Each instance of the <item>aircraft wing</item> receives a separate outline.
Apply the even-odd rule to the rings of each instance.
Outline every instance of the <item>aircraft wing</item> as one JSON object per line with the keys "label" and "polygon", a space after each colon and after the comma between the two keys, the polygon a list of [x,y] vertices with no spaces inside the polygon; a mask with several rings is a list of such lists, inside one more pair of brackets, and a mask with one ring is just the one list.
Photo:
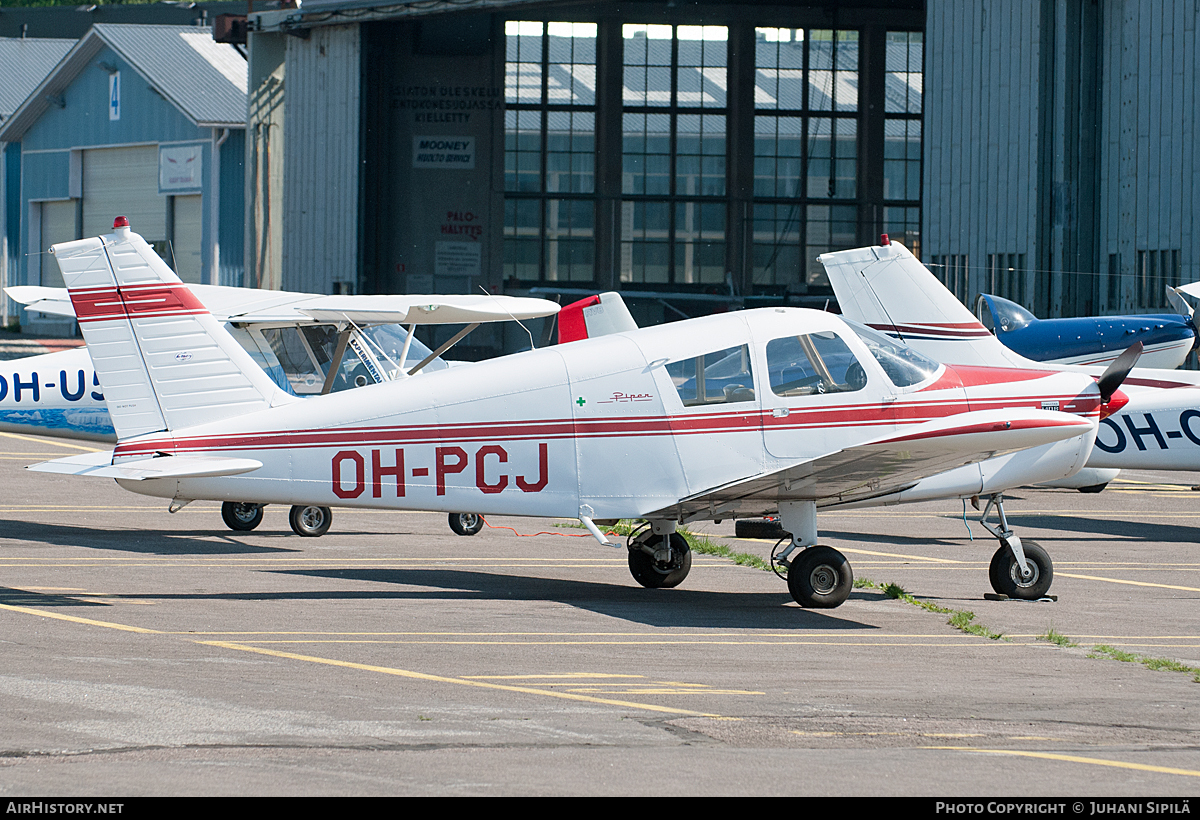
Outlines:
{"label": "aircraft wing", "polygon": [[190,478],[235,475],[250,472],[262,467],[262,463],[252,459],[206,456],[178,456],[165,454],[147,458],[123,461],[117,464],[112,464],[113,451],[103,451],[71,456],[27,466],[30,471],[117,479],[142,480],[161,478]]}
{"label": "aircraft wing", "polygon": [[66,288],[60,288],[37,286],[12,286],[5,288],[5,293],[14,301],[25,306],[32,311],[75,319],[74,309]]}
{"label": "aircraft wing", "polygon": [[969,412],[925,423],[900,433],[837,451],[772,472],[709,489],[645,517],[686,518],[698,513],[722,513],[727,517],[771,514],[785,501],[815,500],[819,508],[896,493],[914,486],[919,480],[968,464],[980,462],[1002,454],[1053,443],[1089,433],[1095,425],[1081,416],[1053,411],[1008,409]]}
{"label": "aircraft wing", "polygon": [[296,309],[306,316],[323,321],[341,321],[348,318],[358,323],[387,324],[455,324],[503,321],[544,317],[558,312],[559,304],[543,299],[482,294],[460,295],[338,295],[321,297],[296,305]]}
{"label": "aircraft wing", "polygon": [[[192,292],[219,321],[252,324],[330,322],[352,321],[358,324],[458,324],[544,317],[558,312],[559,304],[543,299],[484,294],[434,295],[322,295],[211,285],[189,285]],[[66,289],[36,286],[15,286],[4,289],[8,297],[34,311],[75,319],[74,309]]]}

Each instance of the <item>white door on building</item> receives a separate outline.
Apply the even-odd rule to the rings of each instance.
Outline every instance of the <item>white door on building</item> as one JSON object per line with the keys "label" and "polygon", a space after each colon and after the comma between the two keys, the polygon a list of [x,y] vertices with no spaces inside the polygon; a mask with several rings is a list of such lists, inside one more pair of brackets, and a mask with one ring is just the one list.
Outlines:
{"label": "white door on building", "polygon": [[159,162],[157,145],[93,149],[83,151],[83,237],[91,237],[111,232],[114,218],[122,214],[129,219],[131,229],[152,244],[165,242],[168,237],[167,198],[159,193]]}
{"label": "white door on building", "polygon": [[202,283],[201,251],[202,231],[202,211],[200,195],[174,196],[174,221],[171,244],[176,272],[185,283]]}

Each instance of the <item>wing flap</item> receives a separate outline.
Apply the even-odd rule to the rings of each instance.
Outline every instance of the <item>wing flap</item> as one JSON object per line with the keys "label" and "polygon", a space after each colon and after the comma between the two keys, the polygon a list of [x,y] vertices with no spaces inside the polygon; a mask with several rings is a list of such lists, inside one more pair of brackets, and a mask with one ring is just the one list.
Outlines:
{"label": "wing flap", "polygon": [[837,451],[763,475],[750,477],[702,492],[646,517],[686,518],[707,512],[719,511],[726,516],[772,513],[782,501],[814,500],[819,507],[861,500],[906,490],[924,478],[1000,455],[1088,434],[1095,429],[1093,421],[1068,413],[1030,409],[1021,411],[1005,410],[974,411],[928,422],[898,434]]}

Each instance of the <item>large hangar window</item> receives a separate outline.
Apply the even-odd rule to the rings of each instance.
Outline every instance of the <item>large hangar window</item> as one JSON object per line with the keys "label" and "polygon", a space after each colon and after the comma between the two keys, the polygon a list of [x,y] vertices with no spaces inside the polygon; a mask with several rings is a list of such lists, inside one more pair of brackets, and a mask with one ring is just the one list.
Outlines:
{"label": "large hangar window", "polygon": [[901,240],[915,255],[920,256],[920,218],[923,92],[923,34],[919,32],[889,31],[887,35],[885,67],[884,176],[884,231]]}
{"label": "large hangar window", "polygon": [[810,285],[829,284],[816,255],[856,245],[858,234],[858,208],[859,34],[853,30],[759,28],[755,32],[755,157],[753,255],[753,281],[756,286],[794,291],[800,282]]}
{"label": "large hangar window", "polygon": [[866,244],[885,231],[920,254],[923,35],[918,31],[890,31],[882,26],[773,28],[749,21],[719,25],[647,24],[612,20],[601,23],[506,22],[505,277],[529,284],[552,282],[667,290],[774,295],[828,293],[828,281],[816,258],[821,253]]}
{"label": "large hangar window", "polygon": [[728,28],[723,26],[626,25],[622,26],[623,43],[622,190],[619,274],[622,283],[688,285],[725,282],[726,265],[726,152]]}
{"label": "large hangar window", "polygon": [[589,23],[506,22],[505,202],[504,259],[505,277],[526,281],[591,282],[595,279],[594,201],[596,53],[597,25]]}

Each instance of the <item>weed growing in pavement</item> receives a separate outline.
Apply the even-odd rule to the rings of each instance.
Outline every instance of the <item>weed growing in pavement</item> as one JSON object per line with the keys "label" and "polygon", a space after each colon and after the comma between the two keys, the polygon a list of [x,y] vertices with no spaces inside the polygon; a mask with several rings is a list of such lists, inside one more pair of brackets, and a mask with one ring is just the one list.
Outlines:
{"label": "weed growing in pavement", "polygon": [[1073,642],[1066,636],[1058,632],[1051,626],[1043,635],[1037,637],[1037,640],[1049,642],[1064,648],[1077,646],[1077,643]]}
{"label": "weed growing in pavement", "polygon": [[858,579],[854,585],[859,588],[871,588],[881,590],[887,597],[898,600],[934,613],[949,615],[948,624],[966,633],[988,638],[992,640],[1009,640],[1002,635],[981,624],[974,622],[975,614],[971,611],[954,609],[940,606],[931,602],[919,600],[894,583],[884,584],[866,579]]}
{"label": "weed growing in pavement", "polygon": [[1159,671],[1161,670],[1181,672],[1192,675],[1194,682],[1200,683],[1200,668],[1190,666],[1171,659],[1157,658],[1142,656],[1127,652],[1108,645],[1096,645],[1086,657],[1090,658],[1101,659],[1112,659],[1129,663],[1139,663],[1151,670]]}

